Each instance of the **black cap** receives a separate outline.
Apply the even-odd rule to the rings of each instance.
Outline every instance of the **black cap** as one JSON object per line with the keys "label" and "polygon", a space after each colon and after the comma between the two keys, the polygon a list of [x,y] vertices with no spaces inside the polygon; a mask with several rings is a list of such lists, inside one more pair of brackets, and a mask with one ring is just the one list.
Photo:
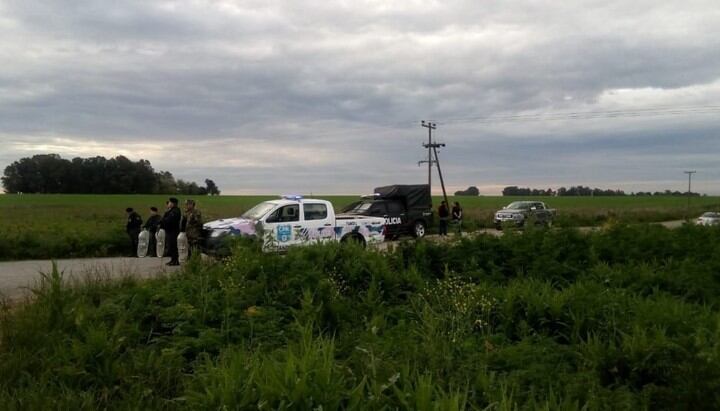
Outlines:
{"label": "black cap", "polygon": [[157,212],[158,211],[157,207],[153,206],[149,208],[151,209],[150,210],[154,212]]}
{"label": "black cap", "polygon": [[129,207],[127,209],[126,207],[126,212],[133,212],[133,208]]}
{"label": "black cap", "polygon": [[170,197],[168,200],[169,202],[174,204],[177,205],[178,203],[178,199],[174,197]]}

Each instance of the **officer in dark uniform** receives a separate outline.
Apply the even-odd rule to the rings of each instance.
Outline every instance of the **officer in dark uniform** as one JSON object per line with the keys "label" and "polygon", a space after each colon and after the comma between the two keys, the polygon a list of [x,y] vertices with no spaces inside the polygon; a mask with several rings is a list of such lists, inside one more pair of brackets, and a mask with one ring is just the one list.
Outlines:
{"label": "officer in dark uniform", "polygon": [[448,222],[450,214],[448,208],[446,201],[442,201],[440,206],[438,210],[439,222],[439,236],[446,236],[448,231]]}
{"label": "officer in dark uniform", "polygon": [[164,214],[160,223],[160,227],[165,230],[166,237],[167,251],[170,261],[166,265],[174,266],[179,265],[178,255],[177,238],[179,234],[182,215],[180,210],[178,207],[178,198],[170,197],[166,204],[167,210]]}
{"label": "officer in dark uniform", "polygon": [[126,232],[130,238],[131,246],[131,252],[130,256],[137,256],[138,241],[138,237],[141,231],[141,227],[143,222],[141,216],[131,208],[129,206],[126,210],[127,215]]}
{"label": "officer in dark uniform", "polygon": [[153,206],[150,209],[151,214],[150,216],[143,226],[143,229],[147,230],[149,234],[148,250],[150,250],[151,254],[155,254],[156,241],[155,236],[159,228],[160,222],[162,218],[159,214],[157,208]]}

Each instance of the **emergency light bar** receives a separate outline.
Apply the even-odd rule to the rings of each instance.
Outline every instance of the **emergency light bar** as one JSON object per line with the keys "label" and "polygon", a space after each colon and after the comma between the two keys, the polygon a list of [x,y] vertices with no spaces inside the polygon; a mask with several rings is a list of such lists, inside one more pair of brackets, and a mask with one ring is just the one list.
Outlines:
{"label": "emergency light bar", "polygon": [[380,197],[381,194],[379,193],[374,193],[372,194],[362,195],[361,198],[375,198]]}
{"label": "emergency light bar", "polygon": [[296,201],[300,201],[304,198],[303,197],[302,195],[296,195],[292,194],[294,195],[283,195],[280,197],[287,200]]}

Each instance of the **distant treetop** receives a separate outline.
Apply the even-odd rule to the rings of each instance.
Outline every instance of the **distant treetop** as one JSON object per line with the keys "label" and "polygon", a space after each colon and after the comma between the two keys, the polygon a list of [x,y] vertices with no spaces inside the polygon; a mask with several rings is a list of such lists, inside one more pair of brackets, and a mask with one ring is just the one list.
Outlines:
{"label": "distant treetop", "polygon": [[479,196],[480,193],[478,188],[474,186],[470,186],[468,189],[464,190],[460,190],[455,192],[455,196]]}
{"label": "distant treetop", "polygon": [[18,160],[6,167],[1,180],[6,193],[51,193],[104,194],[156,194],[217,195],[221,191],[211,179],[205,179],[206,187],[202,187],[195,183],[177,179],[168,171],[155,172],[149,161],[143,159],[134,162],[123,156],[108,159],[100,156],[85,158],[76,157],[71,160],[63,159],[59,154],[42,154]]}
{"label": "distant treetop", "polygon": [[[687,196],[686,192],[666,190],[662,192],[640,192],[627,194],[622,190],[603,189],[586,187],[579,185],[567,188],[561,187],[556,190],[551,188],[545,189],[539,189],[523,188],[516,186],[509,186],[504,188],[502,192],[503,196]],[[698,193],[691,193],[692,196],[698,196]]]}

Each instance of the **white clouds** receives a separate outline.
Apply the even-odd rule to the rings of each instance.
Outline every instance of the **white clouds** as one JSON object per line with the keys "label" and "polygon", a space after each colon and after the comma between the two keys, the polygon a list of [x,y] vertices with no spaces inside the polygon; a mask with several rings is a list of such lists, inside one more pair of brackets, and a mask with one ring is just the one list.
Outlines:
{"label": "white clouds", "polygon": [[[411,126],[413,120],[574,111],[639,110],[654,107],[712,105],[720,98],[720,41],[714,34],[720,22],[720,9],[714,1],[659,2],[655,1],[510,2],[444,1],[130,1],[115,3],[100,1],[47,2],[7,0],[0,5],[0,60],[0,140],[27,141],[25,146],[5,145],[0,163],[37,151],[56,149],[67,156],[81,153],[146,157],[161,168],[202,170],[208,167],[248,171],[272,163],[282,171],[295,167],[304,170],[284,180],[346,191],[364,191],[375,183],[414,179],[423,130]],[[635,161],[636,146],[618,149],[615,141],[630,141],[667,159],[659,164],[698,160],[681,139],[692,134],[695,143],[713,150],[717,127],[710,116],[689,113],[641,118],[485,123],[445,123],[442,136],[447,142],[448,178],[453,184],[494,186],[497,182],[515,179],[543,185],[571,171],[562,164],[548,164],[535,154],[556,150],[555,144],[564,144],[560,160],[577,167],[576,158],[590,158],[584,154],[613,151],[585,165],[589,174],[602,174],[613,164],[608,182],[623,180],[622,164]],[[264,171],[254,177],[273,185],[282,183]],[[646,178],[663,182],[661,167]],[[528,172],[519,174],[513,164],[521,161]],[[663,134],[662,145],[649,136]]]}

